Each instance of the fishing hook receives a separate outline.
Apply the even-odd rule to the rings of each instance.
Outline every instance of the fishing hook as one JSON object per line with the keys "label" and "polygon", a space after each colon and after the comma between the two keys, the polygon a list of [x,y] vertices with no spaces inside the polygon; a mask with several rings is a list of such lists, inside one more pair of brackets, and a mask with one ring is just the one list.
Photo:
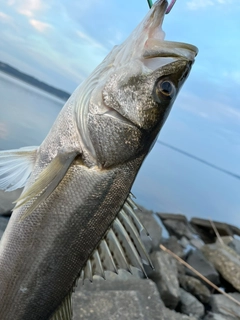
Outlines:
{"label": "fishing hook", "polygon": [[[168,7],[167,8],[165,13],[168,14],[170,12],[176,1],[177,0],[172,0]],[[153,4],[152,0],[147,0],[148,2],[149,8],[151,8]]]}

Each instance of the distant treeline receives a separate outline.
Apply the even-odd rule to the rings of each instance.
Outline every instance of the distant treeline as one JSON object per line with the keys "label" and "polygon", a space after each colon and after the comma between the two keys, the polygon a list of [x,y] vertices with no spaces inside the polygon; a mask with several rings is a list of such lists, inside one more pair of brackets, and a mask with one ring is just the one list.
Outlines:
{"label": "distant treeline", "polygon": [[64,100],[66,100],[69,98],[70,94],[66,92],[59,89],[53,87],[43,82],[42,82],[35,78],[31,76],[21,72],[18,70],[5,63],[1,62],[0,63],[0,71],[4,72],[21,80],[27,83],[43,90]]}

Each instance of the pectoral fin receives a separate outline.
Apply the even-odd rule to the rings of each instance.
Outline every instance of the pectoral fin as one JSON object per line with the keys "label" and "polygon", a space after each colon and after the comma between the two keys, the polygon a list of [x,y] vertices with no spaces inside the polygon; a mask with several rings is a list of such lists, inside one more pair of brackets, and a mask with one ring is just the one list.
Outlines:
{"label": "pectoral fin", "polygon": [[21,220],[25,219],[26,217],[30,215],[37,206],[49,197],[52,192],[53,192],[64,176],[77,154],[77,152],[76,151],[69,153],[63,152],[59,152],[58,154],[44,170],[40,174],[37,179],[30,188],[27,189],[20,197],[16,202],[17,202],[15,209],[23,205],[29,201],[32,201],[32,203],[25,212],[21,218]]}
{"label": "pectoral fin", "polygon": [[35,163],[37,151],[37,147],[27,147],[14,150],[0,151],[0,189],[7,191],[12,191],[16,189],[24,187],[32,171],[33,167]]}

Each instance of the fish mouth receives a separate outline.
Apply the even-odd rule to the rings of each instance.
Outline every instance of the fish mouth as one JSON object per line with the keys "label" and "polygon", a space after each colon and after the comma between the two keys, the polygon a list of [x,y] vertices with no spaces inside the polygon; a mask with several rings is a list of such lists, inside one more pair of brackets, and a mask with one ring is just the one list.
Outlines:
{"label": "fish mouth", "polygon": [[156,39],[148,39],[145,45],[146,50],[143,54],[143,58],[145,59],[160,58],[160,57],[167,58],[185,58],[191,61],[193,61],[198,53],[198,48],[193,45],[185,43],[170,41],[163,41]]}
{"label": "fish mouth", "polygon": [[190,44],[170,41],[163,41],[155,39],[151,39],[147,40],[148,46],[144,52],[142,58],[143,63],[148,69],[155,70],[159,68],[164,65],[168,64],[179,59],[184,59],[189,61],[193,63],[198,51],[197,47]]}
{"label": "fish mouth", "polygon": [[[164,40],[165,36],[162,26],[168,4],[167,0],[159,0],[154,3],[149,13],[145,18],[142,25],[142,29],[139,25],[138,35],[142,34],[140,37],[142,41],[142,59],[143,63],[147,66],[151,65],[151,69],[154,69],[168,63],[178,59],[186,59],[193,62],[198,52],[198,48],[190,44]],[[149,63],[150,59],[154,60]]]}
{"label": "fish mouth", "polygon": [[[159,69],[163,66],[178,60],[184,60],[192,64],[199,50],[193,45],[186,43],[164,40],[165,36],[162,26],[168,4],[167,0],[159,0],[154,3],[151,9],[142,21],[119,48],[114,63],[117,67],[123,64],[131,63],[136,60],[140,60],[145,67],[142,71],[147,73]],[[135,121],[121,108],[117,109],[109,105],[108,96],[103,93],[103,105],[100,114],[114,119],[128,126],[132,126],[140,128],[141,124]]]}
{"label": "fish mouth", "polygon": [[[194,46],[190,44],[164,40],[165,36],[162,26],[168,4],[167,0],[157,0],[154,4],[145,17],[125,41],[119,48],[119,52],[115,60],[117,66],[127,62],[131,63],[131,60],[137,59],[141,61],[145,64],[145,61],[151,59],[162,58],[166,62],[166,58],[172,59],[171,61],[181,58],[193,61],[199,50]],[[159,59],[160,67],[162,64]]]}

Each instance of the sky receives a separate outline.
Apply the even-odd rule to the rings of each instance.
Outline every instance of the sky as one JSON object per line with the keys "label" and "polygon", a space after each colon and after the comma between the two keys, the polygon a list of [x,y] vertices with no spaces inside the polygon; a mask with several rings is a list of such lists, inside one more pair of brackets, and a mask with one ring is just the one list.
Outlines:
{"label": "sky", "polygon": [[[191,73],[178,97],[159,138],[162,141],[225,169],[240,175],[240,97],[239,93],[240,79],[240,0],[178,0],[169,15],[166,15],[163,26],[167,40],[191,43],[200,49]],[[140,22],[149,10],[147,0],[116,1],[96,0],[81,1],[77,0],[0,0],[0,61],[6,62],[26,73],[30,74],[47,83],[71,93],[82,80],[86,78],[116,44],[120,44]],[[137,181],[143,183],[144,178],[158,191],[154,193],[146,190],[136,191],[142,199],[142,203],[155,210],[164,209],[179,211],[189,216],[198,214],[208,217],[213,210],[223,220],[235,222],[240,226],[240,199],[238,190],[240,182],[221,173],[221,177],[212,169],[200,167],[196,164],[190,164],[185,156],[158,144],[144,164],[141,175]],[[160,167],[167,175],[164,181],[171,180],[173,185],[185,183],[184,187],[172,188],[170,184],[163,187],[155,178],[155,171],[160,172]],[[163,192],[166,205],[159,203],[157,192]],[[191,190],[196,190],[193,198],[192,194]]]}

